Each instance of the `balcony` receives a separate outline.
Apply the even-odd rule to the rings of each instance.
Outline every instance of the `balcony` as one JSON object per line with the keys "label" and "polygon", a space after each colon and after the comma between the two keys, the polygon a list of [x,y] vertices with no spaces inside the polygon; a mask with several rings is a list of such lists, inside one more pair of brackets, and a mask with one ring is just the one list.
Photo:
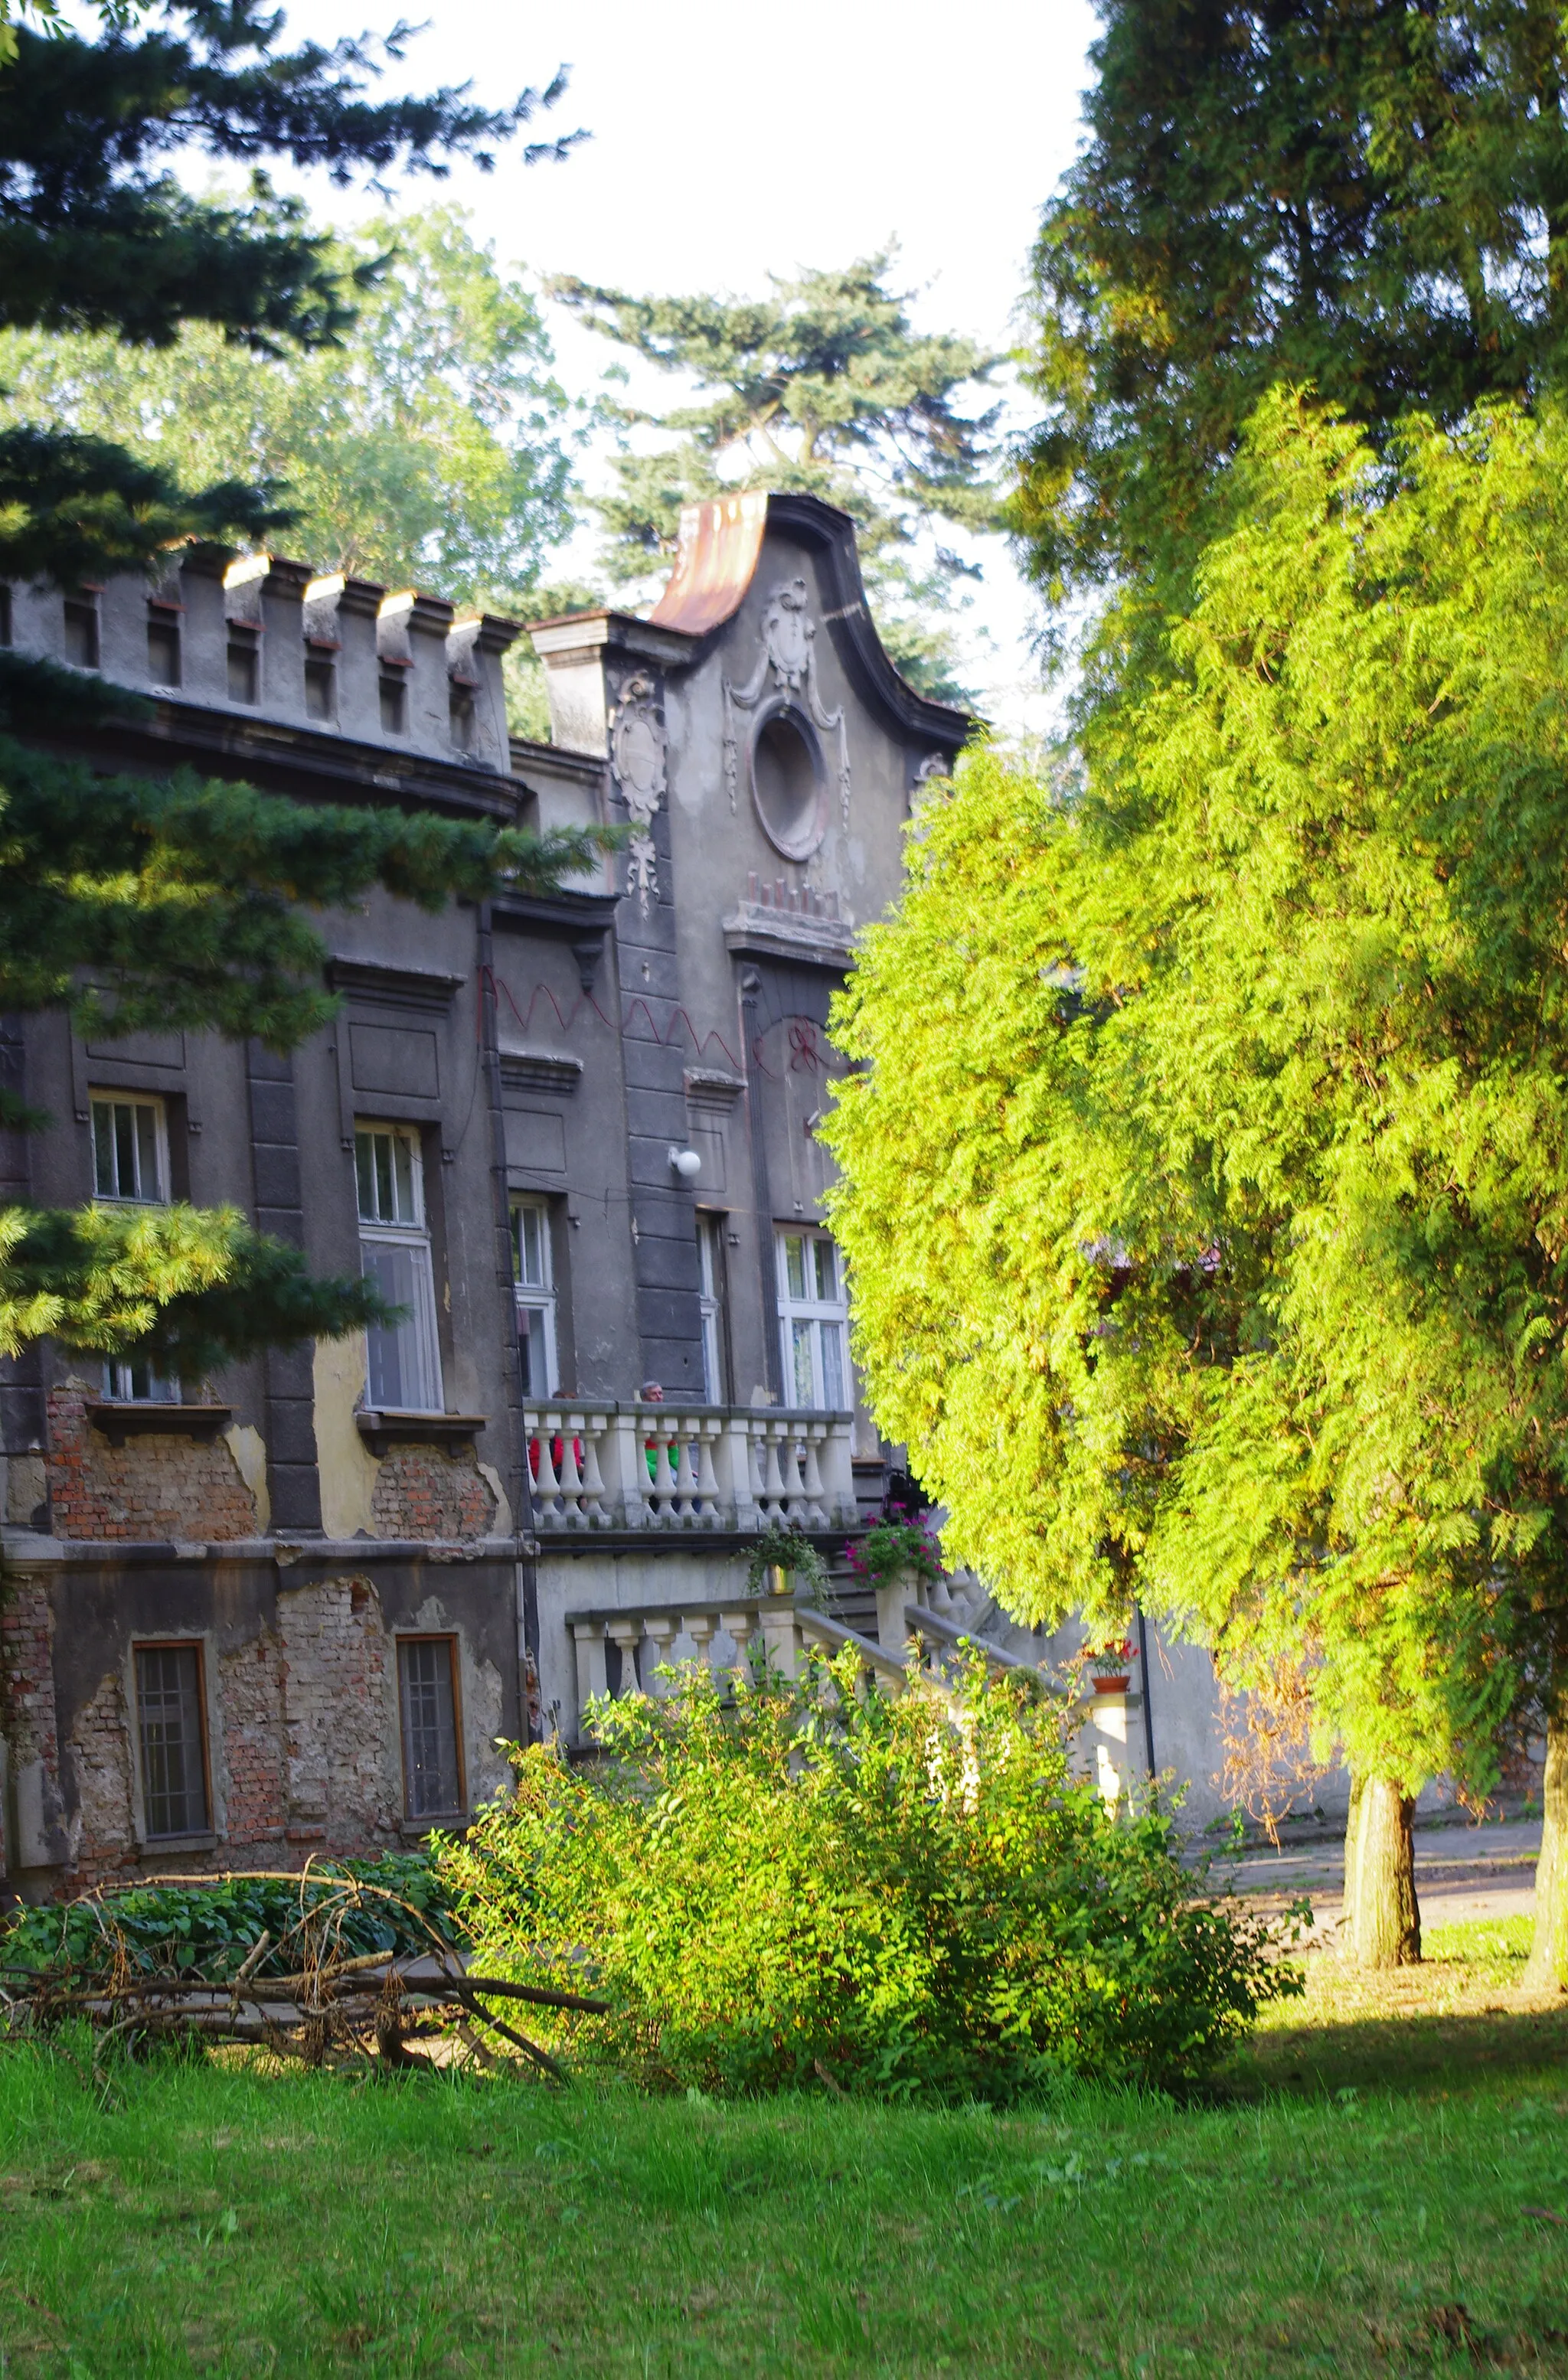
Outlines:
{"label": "balcony", "polygon": [[750,1533],[775,1524],[819,1531],[852,1528],[857,1520],[849,1414],[702,1405],[656,1405],[560,1400],[525,1402],[524,1418],[533,1484],[536,1529],[546,1539],[577,1531],[713,1531]]}

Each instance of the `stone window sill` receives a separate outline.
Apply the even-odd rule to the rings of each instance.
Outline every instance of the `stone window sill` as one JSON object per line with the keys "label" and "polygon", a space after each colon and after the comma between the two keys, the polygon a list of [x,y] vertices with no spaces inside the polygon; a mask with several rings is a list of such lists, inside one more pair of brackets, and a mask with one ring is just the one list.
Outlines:
{"label": "stone window sill", "polygon": [[474,1442],[476,1436],[487,1427],[487,1416],[447,1413],[385,1413],[362,1409],[355,1415],[357,1428],[371,1452],[380,1455],[397,1444],[432,1444],[445,1449],[449,1452]]}
{"label": "stone window sill", "polygon": [[399,1835],[406,1841],[423,1842],[434,1831],[459,1833],[467,1831],[472,1822],[471,1812],[458,1812],[446,1815],[432,1815],[418,1819],[405,1819],[399,1822]]}
{"label": "stone window sill", "polygon": [[122,1446],[128,1436],[183,1435],[202,1443],[213,1443],[233,1421],[233,1407],[223,1404],[126,1402],[97,1400],[88,1402],[86,1409],[91,1424],[115,1446]]}
{"label": "stone window sill", "polygon": [[173,1855],[195,1852],[214,1850],[218,1847],[220,1839],[216,1833],[210,1832],[167,1838],[142,1839],[137,1846],[138,1857],[143,1861],[164,1858]]}

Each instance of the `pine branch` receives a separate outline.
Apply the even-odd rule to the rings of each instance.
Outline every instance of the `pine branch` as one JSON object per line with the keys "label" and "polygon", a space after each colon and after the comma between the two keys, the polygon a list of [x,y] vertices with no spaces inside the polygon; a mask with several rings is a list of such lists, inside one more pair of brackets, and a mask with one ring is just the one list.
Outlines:
{"label": "pine branch", "polygon": [[0,577],[16,580],[46,578],[67,588],[127,571],[152,569],[177,545],[193,540],[259,542],[294,516],[265,490],[229,480],[197,492],[185,491],[169,473],[103,439],[22,424],[0,431]]}
{"label": "pine branch", "polygon": [[[138,777],[107,778],[0,735],[0,1011],[21,1014],[65,1006],[83,1034],[203,1028],[289,1050],[331,1019],[338,1004],[322,986],[326,948],[300,907],[339,908],[378,885],[432,912],[455,897],[479,899],[504,889],[547,892],[621,840],[615,829],[556,830],[542,836],[384,807],[307,806],[180,771],[162,783]],[[74,674],[0,654],[0,702],[24,706],[35,725],[47,719],[61,688],[91,687],[107,707],[115,693]]]}
{"label": "pine branch", "polygon": [[206,1210],[176,1205],[144,1209],[103,1205],[78,1210],[0,1208],[0,1354],[14,1355],[28,1342],[46,1333],[74,1349],[105,1356],[136,1351],[167,1377],[197,1380],[219,1365],[312,1338],[334,1338],[398,1316],[363,1279],[310,1279],[302,1252],[256,1232],[233,1208]]}

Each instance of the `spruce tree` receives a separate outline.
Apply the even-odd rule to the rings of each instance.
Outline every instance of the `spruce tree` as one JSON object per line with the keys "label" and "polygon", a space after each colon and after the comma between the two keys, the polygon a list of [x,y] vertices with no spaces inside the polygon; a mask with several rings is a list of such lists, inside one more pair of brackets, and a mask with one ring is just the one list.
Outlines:
{"label": "spruce tree", "polygon": [[844,509],[856,520],[869,591],[882,639],[906,676],[937,698],[966,699],[953,675],[954,651],[948,621],[957,583],[975,570],[946,548],[923,561],[916,547],[920,527],[933,517],[981,530],[999,525],[997,407],[967,412],[957,400],[965,387],[985,388],[1003,359],[968,340],[918,333],[908,318],[908,296],[888,287],[891,250],[835,271],[803,271],[793,280],[772,277],[767,298],[640,298],[561,277],[551,292],[589,325],[660,368],[695,380],[698,401],[658,414],[623,407],[624,423],[676,433],[674,444],[617,458],[618,488],[597,504],[610,536],[607,566],[621,582],[636,582],[674,554],[681,504],[740,487],[799,489]]}
{"label": "spruce tree", "polygon": [[[248,198],[229,204],[192,200],[163,162],[192,148],[252,166],[273,155],[327,168],[337,180],[393,166],[441,175],[457,152],[484,163],[561,90],[561,79],[499,112],[475,107],[461,89],[383,103],[367,95],[378,56],[365,41],[279,50],[282,21],[244,0],[179,0],[148,12],[105,8],[96,41],[35,6],[10,21],[0,77],[0,327],[95,332],[157,347],[196,321],[263,355],[339,338],[372,266],[345,276],[331,243],[255,172]],[[7,653],[0,669],[0,1010],[14,1015],[63,1007],[95,1038],[169,1024],[292,1048],[333,1014],[310,911],[354,901],[374,884],[431,907],[509,882],[544,890],[588,858],[595,837],[562,833],[541,839],[399,810],[303,806],[190,775],[101,777],[61,754],[81,723],[134,715],[137,698],[84,674]],[[297,1252],[260,1237],[237,1213],[175,1207],[153,1213],[0,1209],[0,1350],[11,1354],[43,1333],[103,1354],[140,1349],[167,1371],[190,1376],[263,1346],[346,1331],[381,1311],[362,1281],[310,1280]],[[0,579],[50,579],[67,588],[118,570],[166,571],[172,551],[189,539],[255,540],[279,523],[267,493],[233,480],[194,490],[110,440],[55,426],[20,423],[0,433]],[[6,1089],[0,1121],[23,1128],[42,1121]]]}

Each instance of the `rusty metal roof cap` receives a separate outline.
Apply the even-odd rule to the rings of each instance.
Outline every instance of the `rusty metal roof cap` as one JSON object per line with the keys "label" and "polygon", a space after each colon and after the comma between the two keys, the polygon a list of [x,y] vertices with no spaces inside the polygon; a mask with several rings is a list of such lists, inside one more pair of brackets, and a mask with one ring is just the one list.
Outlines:
{"label": "rusty metal roof cap", "polygon": [[650,624],[700,637],[735,615],[756,571],[768,516],[769,496],[766,491],[749,491],[682,507],[675,570],[650,616]]}

